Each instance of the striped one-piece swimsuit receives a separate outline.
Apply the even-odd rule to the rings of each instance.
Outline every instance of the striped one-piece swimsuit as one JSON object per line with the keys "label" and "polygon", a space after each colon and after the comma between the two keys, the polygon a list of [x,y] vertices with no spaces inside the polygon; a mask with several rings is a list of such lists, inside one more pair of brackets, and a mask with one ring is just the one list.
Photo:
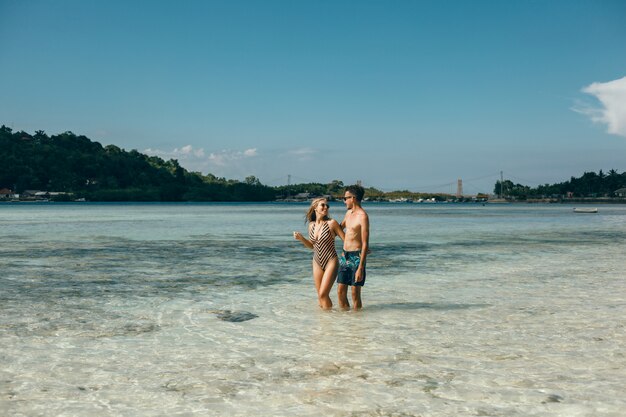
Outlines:
{"label": "striped one-piece swimsuit", "polygon": [[322,229],[318,238],[315,238],[315,222],[311,227],[309,235],[310,240],[313,244],[315,262],[325,271],[327,265],[330,260],[337,257],[335,246],[334,237],[327,222],[322,223]]}

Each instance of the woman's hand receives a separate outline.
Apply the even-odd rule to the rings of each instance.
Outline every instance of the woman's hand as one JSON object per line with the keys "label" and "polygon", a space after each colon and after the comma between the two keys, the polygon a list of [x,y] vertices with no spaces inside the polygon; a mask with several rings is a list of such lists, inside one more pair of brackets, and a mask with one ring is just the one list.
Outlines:
{"label": "woman's hand", "polygon": [[304,246],[310,249],[313,249],[313,244],[303,236],[300,232],[294,231],[293,234],[293,236],[295,240],[299,240]]}

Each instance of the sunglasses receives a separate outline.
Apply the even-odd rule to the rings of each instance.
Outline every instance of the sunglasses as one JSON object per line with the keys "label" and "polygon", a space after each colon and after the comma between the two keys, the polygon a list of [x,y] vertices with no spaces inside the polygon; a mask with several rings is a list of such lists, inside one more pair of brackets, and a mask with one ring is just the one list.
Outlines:
{"label": "sunglasses", "polygon": [[320,207],[329,207],[329,205],[324,203],[319,204]]}
{"label": "sunglasses", "polygon": [[353,196],[346,196],[348,197],[343,197],[343,200],[346,201],[346,200],[356,198]]}

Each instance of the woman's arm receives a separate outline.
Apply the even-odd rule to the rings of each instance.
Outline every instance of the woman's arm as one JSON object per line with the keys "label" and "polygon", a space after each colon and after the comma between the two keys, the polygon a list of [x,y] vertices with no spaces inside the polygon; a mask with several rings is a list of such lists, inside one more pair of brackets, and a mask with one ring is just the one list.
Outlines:
{"label": "woman's arm", "polygon": [[[306,247],[310,249],[313,249],[313,244],[300,233],[301,232],[294,231],[293,233],[294,239],[298,240]],[[309,224],[309,228],[311,227]]]}
{"label": "woman's arm", "polygon": [[342,228],[337,221],[333,219],[333,220],[330,221],[330,225],[331,229],[335,234],[337,236],[339,236],[342,241],[345,241],[345,234]]}

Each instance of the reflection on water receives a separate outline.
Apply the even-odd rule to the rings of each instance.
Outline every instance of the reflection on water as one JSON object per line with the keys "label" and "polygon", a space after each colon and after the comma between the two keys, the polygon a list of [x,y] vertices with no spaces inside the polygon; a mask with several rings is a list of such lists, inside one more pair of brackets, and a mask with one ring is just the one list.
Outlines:
{"label": "reflection on water", "polygon": [[[1,205],[3,233],[0,237],[0,356],[0,415],[278,415],[397,416],[504,415],[618,416],[626,406],[623,396],[626,333],[622,242],[626,236],[626,206],[608,206],[595,216],[576,216],[565,206],[371,205],[372,252],[368,260],[368,283],[363,291],[365,308],[360,312],[319,311],[311,278],[311,253],[290,237],[293,230],[305,230],[302,220],[306,205],[268,204],[128,205]],[[340,219],[340,206],[332,204],[331,213]]]}
{"label": "reflection on water", "polygon": [[241,322],[254,319],[258,317],[257,315],[249,312],[243,311],[219,310],[213,311],[220,320],[231,322]]}
{"label": "reflection on water", "polygon": [[458,310],[489,307],[489,304],[463,304],[441,303],[413,302],[403,302],[397,303],[388,303],[369,305],[367,309],[369,311],[383,309],[413,310],[422,309],[445,310]]}

